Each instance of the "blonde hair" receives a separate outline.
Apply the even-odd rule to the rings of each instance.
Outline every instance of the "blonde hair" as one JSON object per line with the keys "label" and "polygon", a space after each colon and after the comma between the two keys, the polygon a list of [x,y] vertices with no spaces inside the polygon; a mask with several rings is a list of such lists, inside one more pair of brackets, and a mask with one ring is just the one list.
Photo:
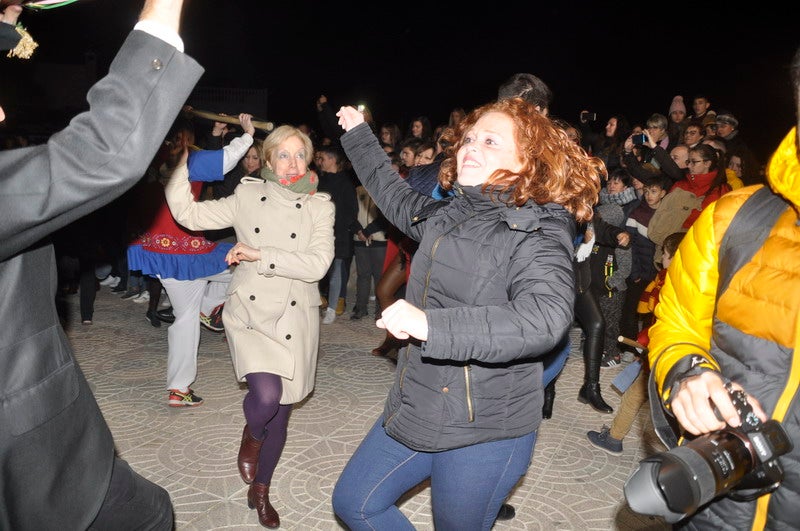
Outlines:
{"label": "blonde hair", "polygon": [[271,162],[271,158],[278,146],[286,140],[294,136],[298,137],[303,143],[306,154],[306,161],[310,164],[313,159],[314,151],[313,144],[309,136],[296,127],[289,125],[281,125],[273,130],[265,139],[261,147],[261,152],[262,166],[265,166],[267,162]]}
{"label": "blonde hair", "polygon": [[[259,159],[260,167],[265,167],[265,161],[263,157],[263,141],[259,139],[254,139],[252,144],[245,154],[246,155],[250,149],[254,149]],[[244,165],[244,157],[241,158],[241,164]]]}

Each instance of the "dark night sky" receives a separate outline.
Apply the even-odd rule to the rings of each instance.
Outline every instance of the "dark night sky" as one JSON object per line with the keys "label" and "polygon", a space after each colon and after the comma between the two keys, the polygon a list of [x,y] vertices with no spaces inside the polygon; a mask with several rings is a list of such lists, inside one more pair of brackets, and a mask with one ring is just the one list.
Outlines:
{"label": "dark night sky", "polygon": [[[766,155],[794,122],[794,109],[786,68],[800,40],[793,15],[753,3],[745,10],[714,11],[730,4],[723,2],[565,2],[477,2],[477,8],[458,2],[372,2],[360,5],[343,2],[312,2],[301,0],[190,0],[182,31],[187,51],[207,69],[199,85],[217,87],[269,89],[268,119],[277,123],[309,123],[315,126],[314,100],[324,92],[334,104],[366,102],[378,122],[395,121],[404,127],[413,115],[426,114],[436,123],[444,122],[453,106],[471,108],[494,98],[497,86],[514,72],[532,72],[546,81],[556,93],[551,113],[573,122],[582,108],[597,111],[603,125],[610,114],[620,112],[632,122],[642,122],[653,112],[667,113],[672,96],[682,93],[691,114],[691,97],[698,92],[708,94],[716,110],[729,109],[739,118],[742,132],[758,152]],[[22,21],[41,44],[34,59],[53,62],[80,61],[84,50],[96,51],[102,73],[134,21],[143,2],[132,0],[86,0],[45,13],[23,13]]]}

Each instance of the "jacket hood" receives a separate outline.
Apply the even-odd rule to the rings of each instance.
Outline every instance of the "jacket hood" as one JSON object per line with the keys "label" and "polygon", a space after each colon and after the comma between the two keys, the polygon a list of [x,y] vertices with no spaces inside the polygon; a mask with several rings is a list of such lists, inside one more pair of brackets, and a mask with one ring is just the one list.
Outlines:
{"label": "jacket hood", "polygon": [[767,179],[771,188],[793,204],[796,209],[800,208],[800,174],[800,163],[798,159],[796,140],[797,129],[793,128],[783,140],[769,161],[767,169]]}
{"label": "jacket hood", "polygon": [[474,206],[481,205],[485,208],[499,209],[501,219],[513,230],[518,230],[530,232],[540,229],[542,219],[554,218],[571,219],[570,213],[561,205],[554,203],[538,204],[531,199],[522,206],[507,205],[500,200],[497,194],[490,194],[482,192],[482,186],[462,187],[457,183],[453,186],[457,193],[461,191],[463,196]]}
{"label": "jacket hood", "polygon": [[562,205],[551,203],[540,205],[531,200],[521,206],[507,205],[500,200],[495,195],[492,201],[492,195],[484,193],[481,186],[463,186],[454,182],[455,194],[435,203],[429,204],[414,214],[415,222],[425,220],[445,204],[462,201],[469,204],[471,209],[475,211],[498,211],[501,219],[512,229],[531,232],[540,228],[542,220],[550,218],[572,220],[572,216]]}

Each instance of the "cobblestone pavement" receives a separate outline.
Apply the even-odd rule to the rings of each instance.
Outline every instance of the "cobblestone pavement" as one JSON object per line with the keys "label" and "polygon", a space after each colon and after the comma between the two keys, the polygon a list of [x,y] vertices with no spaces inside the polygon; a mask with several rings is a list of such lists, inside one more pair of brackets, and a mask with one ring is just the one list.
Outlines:
{"label": "cobblestone pavement", "polygon": [[[202,330],[199,352],[199,376],[193,387],[206,403],[196,408],[168,408],[165,388],[167,327],[153,328],[145,319],[146,305],[121,300],[105,286],[97,293],[93,325],[80,324],[77,294],[62,299],[65,326],[78,359],[111,428],[119,452],[138,472],[167,489],[173,499],[177,531],[260,528],[255,512],[247,509],[247,488],[238,475],[235,460],[244,419],[241,403],[247,389],[235,380],[224,334]],[[343,530],[333,515],[330,502],[334,484],[345,463],[381,411],[395,366],[389,359],[373,357],[370,352],[384,336],[371,319],[349,320],[349,311],[322,329],[316,389],[308,399],[295,407],[290,421],[288,441],[271,486],[271,500],[280,514],[283,530]],[[515,519],[496,523],[495,530],[660,530],[669,528],[659,519],[638,515],[628,509],[621,489],[641,458],[663,449],[655,437],[645,411],[641,411],[619,457],[594,448],[585,437],[586,431],[610,423],[614,415],[603,415],[576,400],[584,367],[579,351],[580,331],[574,328],[572,353],[558,382],[553,418],[542,422],[530,470],[508,499],[516,508]],[[424,483],[405,496],[399,506],[418,530],[432,530],[429,489]],[[609,385],[622,366],[602,370],[601,380],[604,397],[616,409],[621,398]]]}

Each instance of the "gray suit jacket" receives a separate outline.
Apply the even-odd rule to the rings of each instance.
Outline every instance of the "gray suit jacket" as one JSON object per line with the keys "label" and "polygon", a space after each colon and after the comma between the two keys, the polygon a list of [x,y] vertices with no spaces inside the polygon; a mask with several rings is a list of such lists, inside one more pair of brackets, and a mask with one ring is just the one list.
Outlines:
{"label": "gray suit jacket", "polygon": [[114,444],[110,431],[72,353],[55,309],[56,271],[53,247],[43,238],[121,195],[140,179],[203,71],[195,61],[157,38],[140,31],[131,32],[105,76],[88,92],[90,110],[75,117],[67,128],[51,137],[46,145],[0,152],[0,320],[4,324],[0,342],[0,530],[86,529],[97,514],[107,490],[114,457]]}

